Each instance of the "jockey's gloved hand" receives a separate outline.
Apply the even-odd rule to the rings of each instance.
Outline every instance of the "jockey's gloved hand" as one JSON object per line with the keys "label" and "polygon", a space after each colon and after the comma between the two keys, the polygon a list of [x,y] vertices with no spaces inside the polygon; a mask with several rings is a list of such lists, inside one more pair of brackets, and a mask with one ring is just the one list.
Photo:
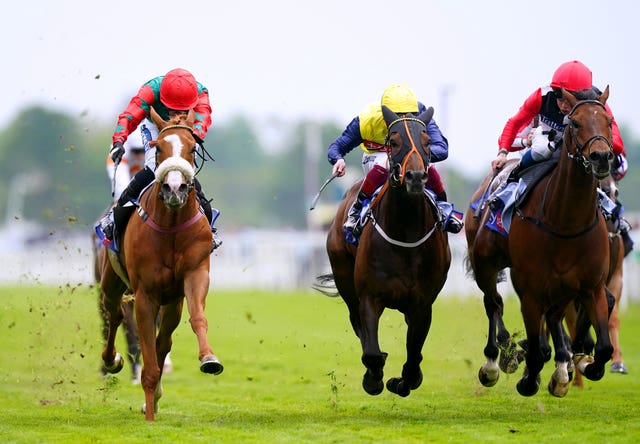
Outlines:
{"label": "jockey's gloved hand", "polygon": [[555,150],[555,143],[549,140],[549,135],[544,131],[543,133],[542,127],[538,126],[532,133],[531,144],[531,155],[534,161],[538,162],[544,160],[549,159],[552,155]]}
{"label": "jockey's gloved hand", "polygon": [[613,163],[613,168],[612,175],[615,181],[618,181],[624,177],[626,173],[628,168],[628,164],[623,154],[619,154],[615,156]]}
{"label": "jockey's gloved hand", "polygon": [[111,149],[109,154],[111,158],[115,163],[119,163],[123,156],[125,152],[125,149],[122,143],[118,141],[114,143]]}

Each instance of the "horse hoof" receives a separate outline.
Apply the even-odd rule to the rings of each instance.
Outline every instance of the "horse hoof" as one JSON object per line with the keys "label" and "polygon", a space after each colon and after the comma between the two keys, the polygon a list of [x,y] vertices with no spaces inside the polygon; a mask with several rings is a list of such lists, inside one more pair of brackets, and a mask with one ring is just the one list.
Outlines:
{"label": "horse hoof", "polygon": [[526,377],[524,377],[518,381],[516,387],[519,394],[527,397],[535,395],[538,392],[539,386],[541,382],[541,378],[539,374],[536,376],[536,380],[534,384],[529,383]]}
{"label": "horse hoof", "polygon": [[493,387],[497,382],[499,378],[499,371],[497,367],[493,368],[488,368],[483,365],[479,370],[478,374],[478,378],[481,384],[486,387]]}
{"label": "horse hoof", "polygon": [[560,398],[565,397],[568,392],[569,386],[569,382],[563,383],[559,382],[552,377],[549,382],[548,387],[549,393],[554,396]]}
{"label": "horse hoof", "polygon": [[200,367],[201,372],[209,374],[218,375],[223,372],[224,368],[216,356],[211,355],[203,358],[201,362]]}
{"label": "horse hoof", "polygon": [[402,378],[390,378],[386,384],[387,390],[398,395],[402,397],[406,397],[410,394],[411,390],[403,380]]}
{"label": "horse hoof", "polygon": [[384,386],[384,385],[382,381],[371,381],[367,382],[367,381],[363,379],[363,381],[362,385],[364,390],[370,395],[378,395],[383,392]]}
{"label": "horse hoof", "polygon": [[627,374],[628,374],[628,370],[626,366],[623,362],[615,362],[611,364],[610,368],[610,372],[614,373]]}
{"label": "horse hoof", "polygon": [[114,360],[111,365],[106,365],[106,364],[103,366],[105,371],[111,374],[115,374],[121,371],[124,366],[124,361],[120,353],[116,353]]}

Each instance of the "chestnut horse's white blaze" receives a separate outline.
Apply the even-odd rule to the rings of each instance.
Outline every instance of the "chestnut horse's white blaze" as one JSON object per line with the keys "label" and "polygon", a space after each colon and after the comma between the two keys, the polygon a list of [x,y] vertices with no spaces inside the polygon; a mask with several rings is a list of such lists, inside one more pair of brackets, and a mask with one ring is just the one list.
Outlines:
{"label": "chestnut horse's white blaze", "polygon": [[195,173],[194,169],[188,161],[181,157],[181,153],[184,146],[178,136],[174,134],[170,134],[163,138],[173,146],[173,155],[162,162],[158,167],[156,171],[156,181],[160,183],[166,183],[172,191],[176,192],[182,183],[184,182],[183,177],[188,182],[194,179]]}

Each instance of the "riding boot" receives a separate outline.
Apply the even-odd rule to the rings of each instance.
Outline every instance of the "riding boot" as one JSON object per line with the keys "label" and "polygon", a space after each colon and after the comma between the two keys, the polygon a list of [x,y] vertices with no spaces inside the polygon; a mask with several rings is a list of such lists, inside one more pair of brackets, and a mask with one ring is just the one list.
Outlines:
{"label": "riding boot", "polygon": [[361,190],[358,194],[355,201],[352,205],[349,211],[347,219],[343,226],[344,230],[356,238],[359,236],[361,230],[360,223],[360,213],[363,207],[363,204],[365,200],[370,198],[366,193]]}
{"label": "riding boot", "polygon": [[454,209],[453,205],[447,201],[447,195],[445,190],[436,195],[436,202],[441,211],[442,215],[443,225],[442,229],[453,234],[460,232],[463,227],[462,214]]}
{"label": "riding boot", "polygon": [[114,231],[122,232],[126,225],[135,208],[135,205],[126,205],[131,201],[137,199],[143,189],[153,181],[155,177],[154,172],[146,166],[133,177],[127,187],[122,193],[117,203],[109,214],[108,214],[101,219],[100,224],[105,237],[111,243],[114,237]]}
{"label": "riding boot", "polygon": [[[213,215],[214,213],[213,209],[211,205],[211,200],[207,199],[203,191],[200,183],[196,177],[195,181],[196,195],[199,201],[201,207],[208,221],[211,228],[212,234],[213,246],[212,250],[214,250],[221,246],[223,242],[218,233],[217,227],[214,227],[215,220]],[[219,214],[219,210],[215,210],[216,218]]]}
{"label": "riding boot", "polygon": [[624,251],[624,258],[633,250],[634,243],[630,236],[629,231],[631,227],[628,221],[621,216],[619,219],[619,227],[621,238],[622,236]]}

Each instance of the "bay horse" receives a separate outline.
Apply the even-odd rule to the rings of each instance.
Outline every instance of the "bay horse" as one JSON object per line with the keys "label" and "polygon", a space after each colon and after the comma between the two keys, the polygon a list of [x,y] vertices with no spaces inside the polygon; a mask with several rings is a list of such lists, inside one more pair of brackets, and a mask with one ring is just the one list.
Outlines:
{"label": "bay horse", "polygon": [[383,105],[382,110],[388,129],[386,146],[388,150],[390,175],[372,208],[369,222],[364,226],[357,247],[346,240],[343,228],[349,209],[360,187],[360,181],[350,189],[341,203],[329,231],[326,243],[332,274],[318,277],[326,281],[333,280],[337,290],[347,306],[352,327],[361,342],[363,353],[361,359],[366,369],[362,385],[367,394],[376,395],[383,391],[383,370],[387,354],[381,351],[378,337],[379,319],[386,307],[403,312],[407,326],[406,347],[407,358],[400,377],[389,378],[386,385],[388,390],[405,398],[423,382],[420,367],[422,356],[421,352],[432,321],[432,306],[446,280],[451,258],[447,234],[441,228],[436,208],[424,197],[430,151],[426,126],[433,116],[433,107],[416,117],[410,114],[399,116]]}
{"label": "bay horse", "polygon": [[[564,309],[576,299],[584,306],[596,333],[595,356],[591,359],[581,357],[575,360],[578,367],[589,380],[600,380],[604,374],[604,367],[613,350],[608,332],[608,314],[605,284],[610,264],[608,235],[605,221],[599,209],[596,189],[598,181],[608,175],[613,157],[611,138],[611,118],[604,109],[609,93],[609,87],[595,100],[580,100],[563,90],[563,98],[573,107],[568,115],[558,164],[532,188],[528,197],[516,210],[508,236],[500,235],[484,226],[491,214],[487,210],[480,214],[469,208],[466,214],[469,265],[478,286],[484,295],[484,304],[489,323],[488,340],[484,352],[486,359],[479,372],[479,381],[486,386],[493,386],[499,378],[498,353],[498,339],[509,342],[510,338],[502,319],[503,302],[495,284],[504,268],[510,267],[512,284],[520,300],[527,341],[526,368],[516,387],[521,396],[531,396],[538,392],[540,381],[540,372],[551,353],[543,331],[543,323],[547,325],[553,341],[556,367],[548,386],[550,393],[559,397],[566,396],[572,369],[570,353],[562,325]],[[492,178],[489,174],[474,194],[472,202],[484,194]]]}
{"label": "bay horse", "polygon": [[[218,374],[223,371],[223,366],[213,352],[207,340],[208,323],[204,311],[210,280],[210,254],[212,250],[212,236],[206,216],[200,211],[194,187],[196,144],[192,131],[195,116],[194,112],[175,115],[165,122],[152,108],[149,116],[159,130],[158,139],[150,142],[156,149],[156,181],[140,195],[140,206],[131,218],[124,233],[120,236],[121,256],[129,286],[134,293],[136,318],[143,359],[141,384],[145,394],[145,420],[154,421],[162,391],[162,364],[172,345],[172,334],[180,322],[183,304],[186,299],[192,329],[198,338],[200,369],[203,373]],[[105,368],[114,373],[122,369],[122,357],[116,351],[114,343],[116,330],[122,319],[120,303],[124,283],[114,269],[112,260],[104,264],[101,283],[103,302],[109,316],[109,335],[102,357]],[[156,318],[160,316],[159,327],[156,336]]]}

